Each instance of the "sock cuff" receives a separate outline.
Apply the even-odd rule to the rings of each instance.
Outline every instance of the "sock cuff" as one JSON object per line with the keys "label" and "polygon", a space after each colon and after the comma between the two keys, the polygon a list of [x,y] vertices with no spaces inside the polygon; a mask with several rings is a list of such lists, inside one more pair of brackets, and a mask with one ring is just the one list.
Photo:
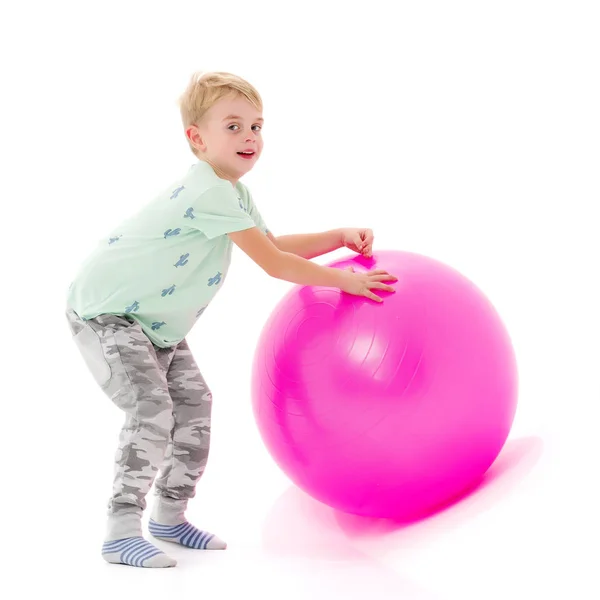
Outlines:
{"label": "sock cuff", "polygon": [[157,495],[151,516],[152,520],[163,525],[176,525],[185,521],[185,510],[187,509],[188,499],[176,499],[164,496]]}
{"label": "sock cuff", "polygon": [[138,537],[142,537],[142,532],[141,519],[140,515],[132,513],[127,513],[122,515],[114,514],[110,515],[108,519],[106,531],[105,542],[127,538]]}

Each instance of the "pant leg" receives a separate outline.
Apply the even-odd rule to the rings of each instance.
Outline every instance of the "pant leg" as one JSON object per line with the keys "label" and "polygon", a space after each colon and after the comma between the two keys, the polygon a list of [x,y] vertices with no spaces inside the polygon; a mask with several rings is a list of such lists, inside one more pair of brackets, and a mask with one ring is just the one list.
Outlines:
{"label": "pant leg", "polygon": [[195,362],[186,340],[183,340],[176,348],[167,375],[168,389],[173,402],[174,425],[171,442],[168,447],[159,475],[156,480],[157,507],[153,512],[153,517],[164,524],[181,522],[189,499],[194,498],[196,486],[205,469],[209,455],[211,422],[212,395]]}
{"label": "pant leg", "polygon": [[119,436],[119,443],[115,458],[113,489],[108,504],[107,541],[141,534],[141,515],[146,506],[146,496],[151,487],[164,456],[173,426],[173,406],[166,377],[166,366],[170,361],[169,350],[158,359],[156,348],[135,321],[117,315],[102,315],[84,322],[69,308],[67,315],[75,341],[94,377],[102,389],[125,414],[125,421]]}

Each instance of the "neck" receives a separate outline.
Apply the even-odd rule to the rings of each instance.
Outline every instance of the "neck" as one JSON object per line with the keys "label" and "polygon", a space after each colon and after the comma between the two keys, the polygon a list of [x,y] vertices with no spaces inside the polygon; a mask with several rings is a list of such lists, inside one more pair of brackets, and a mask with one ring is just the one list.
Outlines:
{"label": "neck", "polygon": [[224,170],[210,160],[203,158],[199,158],[211,166],[217,176],[222,179],[229,181],[234,188],[238,182],[238,178],[233,176],[229,174]]}

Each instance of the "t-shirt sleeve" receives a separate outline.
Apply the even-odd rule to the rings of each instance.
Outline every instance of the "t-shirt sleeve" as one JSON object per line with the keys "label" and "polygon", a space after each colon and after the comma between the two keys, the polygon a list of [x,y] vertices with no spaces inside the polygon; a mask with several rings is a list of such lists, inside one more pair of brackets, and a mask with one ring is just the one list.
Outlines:
{"label": "t-shirt sleeve", "polygon": [[269,230],[263,218],[255,204],[249,191],[248,192],[248,213],[258,228],[266,235]]}
{"label": "t-shirt sleeve", "polygon": [[241,205],[236,191],[228,186],[215,186],[201,194],[191,207],[190,216],[193,217],[186,221],[187,225],[202,232],[210,239],[233,232],[245,230],[256,226],[254,221]]}

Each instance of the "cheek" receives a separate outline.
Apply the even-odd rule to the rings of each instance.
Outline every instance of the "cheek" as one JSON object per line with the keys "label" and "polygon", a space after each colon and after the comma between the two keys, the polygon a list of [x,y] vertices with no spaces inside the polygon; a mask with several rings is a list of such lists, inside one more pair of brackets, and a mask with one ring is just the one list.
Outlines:
{"label": "cheek", "polygon": [[231,153],[235,148],[235,143],[233,140],[229,139],[223,139],[219,145],[219,152],[222,153]]}

